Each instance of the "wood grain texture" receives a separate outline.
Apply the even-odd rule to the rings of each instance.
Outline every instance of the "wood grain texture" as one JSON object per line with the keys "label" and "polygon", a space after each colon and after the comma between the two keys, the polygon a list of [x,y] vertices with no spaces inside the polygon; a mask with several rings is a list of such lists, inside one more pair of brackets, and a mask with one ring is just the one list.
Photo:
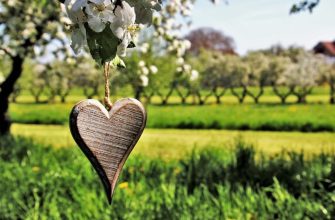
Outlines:
{"label": "wood grain texture", "polygon": [[115,103],[109,113],[101,103],[95,100],[86,100],[79,103],[73,108],[70,117],[70,127],[72,135],[78,145],[90,161],[100,177],[105,189],[109,202],[111,202],[117,180],[124,164],[140,137],[145,127],[147,118],[145,110],[141,103],[137,100],[128,98],[129,99],[123,99]]}

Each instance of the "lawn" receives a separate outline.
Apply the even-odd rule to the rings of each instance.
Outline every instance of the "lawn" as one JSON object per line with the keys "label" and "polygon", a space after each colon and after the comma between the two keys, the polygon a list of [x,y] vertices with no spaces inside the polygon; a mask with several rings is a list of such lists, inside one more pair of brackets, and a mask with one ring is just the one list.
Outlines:
{"label": "lawn", "polygon": [[[335,134],[325,132],[317,133],[283,132],[238,131],[216,130],[186,130],[164,129],[146,129],[143,135],[135,149],[134,153],[156,158],[172,159],[181,158],[186,154],[192,151],[193,149],[224,148],[230,151],[229,146],[233,146],[234,142],[238,139],[242,137],[246,142],[251,143],[256,147],[256,150],[261,151],[267,154],[273,154],[281,152],[284,149],[288,151],[299,151],[303,150],[306,154],[310,154],[319,153],[324,151],[331,152],[335,151]],[[67,126],[55,125],[31,125],[13,124],[13,134],[34,138],[33,139],[46,145],[51,145],[57,148],[64,147],[75,146],[74,142]]]}
{"label": "lawn", "polygon": [[15,122],[11,131],[16,137],[0,138],[0,218],[9,219],[250,219],[331,219],[335,214],[334,204],[335,198],[334,178],[335,168],[335,132],[317,132],[309,133],[305,131],[335,131],[335,106],[317,103],[302,105],[291,104],[283,106],[271,103],[256,105],[249,103],[241,105],[231,102],[220,105],[209,104],[204,106],[183,105],[148,105],[148,126],[126,164],[115,192],[112,207],[107,203],[102,186],[90,164],[73,141],[68,126],[68,115],[76,100],[81,98],[71,96],[68,104],[35,104],[23,103],[11,105],[10,113]]}
{"label": "lawn", "polygon": [[[326,131],[335,131],[335,105],[323,104],[310,104],[302,105],[292,104],[288,105],[270,104],[245,104],[241,105],[232,103],[219,105],[213,104],[204,106],[184,105],[170,105],[166,106],[156,105],[147,105],[148,115],[148,120],[147,127],[152,128],[206,129],[247,130],[276,131],[301,131],[305,132]],[[14,122],[18,123],[33,124],[67,124],[68,120],[69,114],[75,102],[70,102],[65,104],[58,103],[52,104],[33,104],[27,103],[11,104],[10,109],[10,114]]]}

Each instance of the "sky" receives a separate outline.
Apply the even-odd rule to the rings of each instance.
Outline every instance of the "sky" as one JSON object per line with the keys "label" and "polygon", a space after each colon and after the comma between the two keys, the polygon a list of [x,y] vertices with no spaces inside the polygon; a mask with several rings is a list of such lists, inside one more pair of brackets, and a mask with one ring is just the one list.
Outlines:
{"label": "sky", "polygon": [[202,27],[212,27],[222,31],[227,35],[231,36],[235,40],[237,53],[244,55],[248,50],[266,49],[275,44],[280,44],[286,47],[291,45],[302,46],[307,49],[311,49],[320,41],[331,41],[335,40],[335,0],[322,0],[317,8],[314,9],[313,13],[306,12],[302,12],[298,14],[290,15],[289,11],[292,5],[301,0],[229,0],[227,4],[222,2],[218,5],[213,5],[207,0],[198,0],[194,8],[192,17],[193,23],[191,29]]}

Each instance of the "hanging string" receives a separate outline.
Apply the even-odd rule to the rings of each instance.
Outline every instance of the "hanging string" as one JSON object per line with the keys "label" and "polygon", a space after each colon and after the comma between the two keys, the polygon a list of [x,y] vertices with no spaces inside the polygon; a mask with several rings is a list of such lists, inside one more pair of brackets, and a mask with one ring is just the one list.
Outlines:
{"label": "hanging string", "polygon": [[105,92],[104,103],[108,111],[109,110],[111,109],[113,104],[112,103],[110,100],[110,85],[109,81],[110,69],[110,62],[106,62],[104,65],[105,84]]}

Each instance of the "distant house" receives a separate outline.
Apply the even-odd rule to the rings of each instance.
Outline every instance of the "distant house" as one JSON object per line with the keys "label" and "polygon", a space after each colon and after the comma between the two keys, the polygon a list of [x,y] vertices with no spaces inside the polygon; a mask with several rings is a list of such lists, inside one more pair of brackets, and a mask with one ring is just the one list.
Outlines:
{"label": "distant house", "polygon": [[331,57],[335,57],[335,41],[331,42],[324,41],[319,43],[313,48],[313,49],[315,53],[320,53]]}
{"label": "distant house", "polygon": [[332,41],[322,41],[324,42],[319,42],[313,49],[315,53],[320,54],[322,54],[328,57],[330,62],[335,62],[335,41],[331,42]]}

